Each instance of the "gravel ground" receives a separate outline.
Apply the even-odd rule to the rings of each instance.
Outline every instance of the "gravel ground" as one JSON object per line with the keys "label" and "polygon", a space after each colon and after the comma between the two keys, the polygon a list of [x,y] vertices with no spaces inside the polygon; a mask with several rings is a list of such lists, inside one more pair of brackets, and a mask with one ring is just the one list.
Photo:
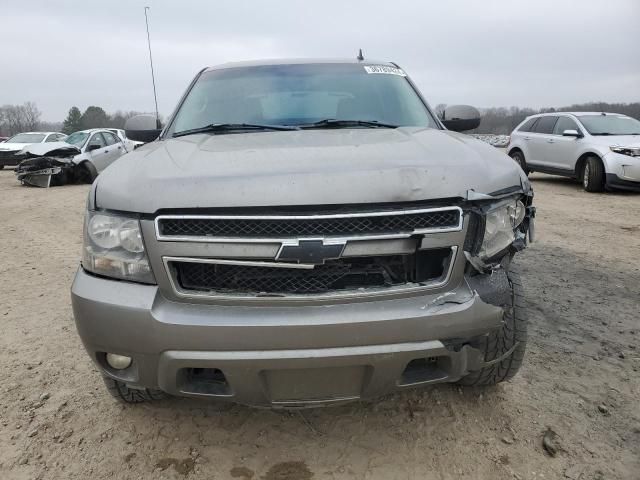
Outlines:
{"label": "gravel ground", "polygon": [[[0,339],[0,479],[168,478],[295,480],[318,479],[640,479],[640,194],[587,194],[569,180],[534,174],[538,210],[537,241],[520,256],[530,316],[530,341],[524,368],[512,382],[483,390],[446,385],[389,396],[376,402],[300,412],[271,411],[185,399],[170,399],[153,405],[121,406],[109,396],[76,335],[68,291],[79,260],[82,217],[88,185],[38,189],[19,186],[10,170],[0,171],[0,317],[3,329]],[[550,430],[546,437],[558,451],[551,457],[543,447],[543,435]]]}

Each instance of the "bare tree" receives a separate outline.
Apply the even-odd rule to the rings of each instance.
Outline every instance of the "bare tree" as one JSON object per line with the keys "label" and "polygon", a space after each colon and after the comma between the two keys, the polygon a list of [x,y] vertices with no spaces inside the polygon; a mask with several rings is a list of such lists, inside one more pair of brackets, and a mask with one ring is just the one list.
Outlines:
{"label": "bare tree", "polygon": [[24,121],[24,125],[25,129],[30,130],[37,130],[40,122],[41,114],[35,103],[29,101],[24,103],[20,108],[21,108]]}
{"label": "bare tree", "polygon": [[41,113],[34,102],[26,102],[22,105],[5,105],[0,108],[0,130],[4,134],[12,135],[18,133],[31,130],[36,130],[39,128]]}
{"label": "bare tree", "polygon": [[7,130],[10,135],[12,135],[21,131],[24,131],[24,123],[22,114],[20,106],[14,105],[6,105],[2,107],[4,112],[4,122]]}

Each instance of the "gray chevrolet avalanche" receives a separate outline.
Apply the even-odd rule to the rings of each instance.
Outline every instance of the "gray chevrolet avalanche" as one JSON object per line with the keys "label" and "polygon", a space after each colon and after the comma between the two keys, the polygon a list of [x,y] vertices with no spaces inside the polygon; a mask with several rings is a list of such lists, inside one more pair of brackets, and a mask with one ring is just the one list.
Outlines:
{"label": "gray chevrolet avalanche", "polygon": [[227,64],[202,70],[191,83],[162,132],[143,117],[131,120],[128,138],[154,140],[122,157],[99,176],[89,194],[81,265],[72,286],[73,309],[79,334],[111,393],[124,402],[148,401],[170,395],[210,398],[279,408],[316,406],[377,397],[395,391],[442,382],[457,382],[464,385],[490,385],[512,378],[523,362],[527,332],[522,289],[513,257],[532,239],[534,213],[532,187],[520,167],[498,149],[452,130],[467,130],[479,124],[477,109],[457,105],[436,116],[404,71],[397,64],[358,60],[286,61]]}

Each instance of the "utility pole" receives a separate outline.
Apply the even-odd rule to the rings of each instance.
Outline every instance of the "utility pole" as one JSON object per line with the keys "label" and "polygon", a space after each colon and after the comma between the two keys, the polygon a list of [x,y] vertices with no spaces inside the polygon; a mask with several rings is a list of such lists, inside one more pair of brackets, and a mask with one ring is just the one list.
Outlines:
{"label": "utility pole", "polygon": [[156,89],[155,78],[153,64],[151,46],[150,40],[148,20],[147,11],[151,7],[145,6],[144,8],[147,36],[149,53],[151,73],[152,79],[154,98],[155,103],[156,119],[156,125],[159,130],[160,128],[160,124],[158,108]]}

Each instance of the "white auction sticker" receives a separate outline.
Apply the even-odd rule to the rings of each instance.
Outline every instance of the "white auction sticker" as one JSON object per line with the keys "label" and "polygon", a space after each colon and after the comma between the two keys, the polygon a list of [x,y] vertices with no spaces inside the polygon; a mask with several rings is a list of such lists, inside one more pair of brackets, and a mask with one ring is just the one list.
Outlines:
{"label": "white auction sticker", "polygon": [[402,69],[383,65],[368,65],[363,67],[368,74],[388,74],[401,76],[406,77],[406,73]]}

